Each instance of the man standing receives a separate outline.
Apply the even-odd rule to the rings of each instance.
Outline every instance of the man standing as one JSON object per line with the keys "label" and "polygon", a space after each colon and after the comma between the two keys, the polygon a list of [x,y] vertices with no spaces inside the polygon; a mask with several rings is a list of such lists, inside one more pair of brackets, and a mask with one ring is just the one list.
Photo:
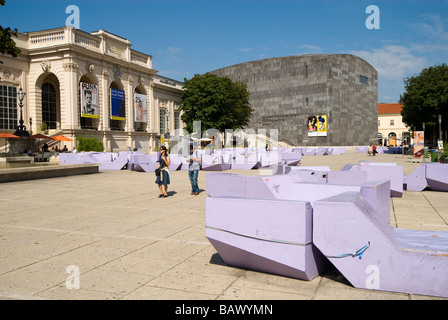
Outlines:
{"label": "man standing", "polygon": [[200,153],[196,150],[195,151],[192,144],[190,144],[190,148],[189,167],[189,177],[192,188],[191,196],[192,195],[199,195],[198,178],[199,171],[200,169],[201,157]]}

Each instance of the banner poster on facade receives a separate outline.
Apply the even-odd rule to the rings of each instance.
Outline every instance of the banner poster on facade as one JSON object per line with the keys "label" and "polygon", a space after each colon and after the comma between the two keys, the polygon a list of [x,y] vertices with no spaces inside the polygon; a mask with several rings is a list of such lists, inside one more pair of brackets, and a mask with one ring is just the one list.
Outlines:
{"label": "banner poster on facade", "polygon": [[145,95],[135,93],[135,122],[139,122],[139,123],[143,122],[147,122],[147,96]]}
{"label": "banner poster on facade", "polygon": [[327,135],[328,128],[327,123],[327,116],[325,115],[319,115],[317,116],[309,116],[307,120],[308,133],[308,137],[326,137]]}
{"label": "banner poster on facade", "polygon": [[80,82],[81,90],[81,117],[88,118],[99,118],[99,107],[98,86],[96,85]]}
{"label": "banner poster on facade", "polygon": [[114,120],[125,120],[126,111],[125,102],[125,92],[122,90],[115,89],[111,88],[111,119]]}
{"label": "banner poster on facade", "polygon": [[327,136],[327,116],[325,115],[319,115],[317,118],[317,123],[318,121],[317,128],[318,136]]}
{"label": "banner poster on facade", "polygon": [[317,137],[317,117],[315,116],[309,116],[307,121],[308,133],[308,137]]}
{"label": "banner poster on facade", "polygon": [[414,134],[413,147],[414,145],[414,159],[423,159],[424,157],[424,132],[422,131],[415,131]]}

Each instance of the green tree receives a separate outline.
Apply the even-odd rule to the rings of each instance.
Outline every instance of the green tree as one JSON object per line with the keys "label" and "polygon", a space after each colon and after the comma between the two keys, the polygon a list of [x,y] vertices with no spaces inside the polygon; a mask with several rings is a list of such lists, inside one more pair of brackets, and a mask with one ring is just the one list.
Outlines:
{"label": "green tree", "polygon": [[253,110],[249,103],[249,98],[250,94],[245,83],[235,82],[226,77],[221,77],[207,73],[203,75],[196,74],[192,79],[184,81],[184,89],[181,98],[179,110],[183,111],[182,120],[186,125],[186,130],[192,134],[194,121],[201,121],[202,134],[206,129],[215,129],[223,133],[227,129],[232,129],[234,130],[246,127],[250,120]]}
{"label": "green tree", "polygon": [[[17,57],[17,56],[21,51],[20,49],[16,47],[16,43],[15,42],[12,38],[13,36],[17,37],[18,30],[16,29],[12,30],[8,27],[9,28],[3,28],[0,24],[0,53],[3,54],[11,55],[13,57]],[[4,6],[5,4],[5,0],[0,0],[0,6]],[[4,63],[1,60],[0,63]]]}
{"label": "green tree", "polygon": [[91,151],[98,152],[102,152],[104,151],[104,147],[103,143],[100,139],[92,137],[88,137],[78,136],[77,139],[77,148],[78,152],[87,152]]}
{"label": "green tree", "polygon": [[442,64],[423,69],[420,74],[404,79],[405,88],[405,92],[400,98],[399,102],[403,104],[403,108],[401,114],[403,118],[403,122],[414,130],[422,130],[424,122],[427,129],[427,134],[431,135],[431,139],[434,143],[439,137],[439,115],[442,115],[442,130],[443,136],[447,141],[448,105],[448,65]]}

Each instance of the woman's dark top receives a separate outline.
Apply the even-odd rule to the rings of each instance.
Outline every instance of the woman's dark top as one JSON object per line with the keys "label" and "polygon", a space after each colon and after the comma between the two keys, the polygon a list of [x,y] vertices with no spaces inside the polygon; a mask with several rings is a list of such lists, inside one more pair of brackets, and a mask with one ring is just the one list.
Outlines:
{"label": "woman's dark top", "polygon": [[[169,185],[170,183],[170,176],[168,171],[164,170],[162,170],[160,176],[157,176],[155,183],[159,185]],[[162,169],[166,167],[167,167],[167,165],[164,159],[163,159],[161,155],[159,158],[160,168]]]}

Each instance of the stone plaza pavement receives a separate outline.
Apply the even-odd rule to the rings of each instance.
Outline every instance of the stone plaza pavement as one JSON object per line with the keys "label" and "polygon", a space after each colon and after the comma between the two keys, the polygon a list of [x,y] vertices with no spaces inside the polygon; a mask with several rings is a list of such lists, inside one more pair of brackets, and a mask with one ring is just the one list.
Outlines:
{"label": "stone plaza pavement", "polygon": [[[0,300],[15,300],[53,299],[96,300],[187,300],[362,300],[379,299],[396,300],[441,299],[433,297],[357,289],[352,287],[336,269],[331,269],[322,276],[308,282],[226,266],[205,236],[206,172],[200,171],[199,182],[202,191],[199,196],[191,196],[187,171],[172,172],[168,198],[159,199],[154,174],[123,170],[87,175],[0,184]],[[391,225],[401,228],[448,231],[448,193],[436,192],[405,192],[403,198],[391,198]],[[321,156],[304,156],[301,165],[329,165],[332,170],[340,170],[344,165],[364,160],[380,162],[395,162],[404,166],[405,174],[409,174],[420,164],[412,162],[410,156],[380,154],[375,157],[348,151],[343,155]],[[259,174],[259,170],[231,172],[255,175]],[[79,269],[79,282],[68,280]]]}

